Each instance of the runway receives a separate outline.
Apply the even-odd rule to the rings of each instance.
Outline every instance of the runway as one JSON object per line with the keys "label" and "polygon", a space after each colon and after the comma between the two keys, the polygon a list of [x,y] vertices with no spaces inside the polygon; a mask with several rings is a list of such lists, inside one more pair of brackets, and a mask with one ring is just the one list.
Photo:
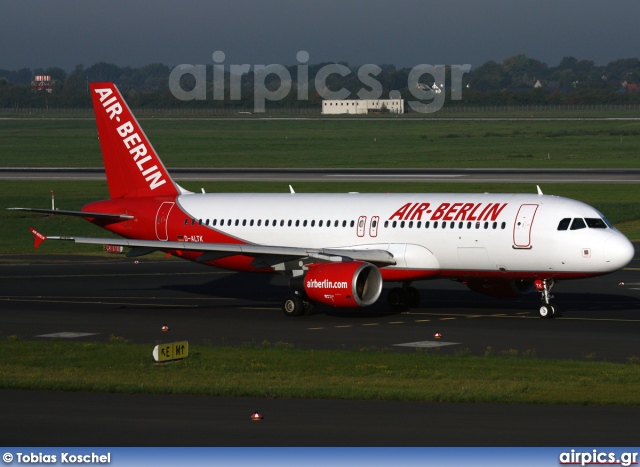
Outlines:
{"label": "runway", "polygon": [[[357,169],[349,168],[341,169],[289,168],[168,168],[169,172],[176,181],[226,181],[281,182],[285,183],[302,182],[422,182],[436,183],[451,182],[486,183],[526,183],[530,184],[549,183],[640,183],[640,169],[426,169],[422,168],[406,169]],[[103,168],[22,168],[0,167],[0,180],[106,180]]]}
{"label": "runway", "polygon": [[63,332],[88,333],[82,340],[106,340],[113,334],[137,343],[153,343],[166,337],[161,330],[162,325],[170,326],[173,339],[187,339],[194,344],[225,345],[259,344],[264,341],[288,343],[304,349],[357,349],[365,347],[393,348],[399,351],[413,351],[412,347],[398,347],[402,344],[432,340],[437,331],[443,335],[442,341],[457,343],[443,348],[440,352],[456,352],[463,348],[475,355],[483,355],[488,345],[497,351],[515,349],[522,352],[535,350],[537,357],[582,359],[586,356],[600,360],[623,362],[630,356],[640,356],[640,262],[637,258],[625,270],[599,278],[558,282],[553,292],[563,317],[544,321],[537,317],[538,294],[531,294],[515,299],[499,299],[478,294],[455,282],[439,280],[414,283],[421,295],[421,306],[401,313],[390,312],[385,301],[386,291],[374,306],[352,311],[320,306],[318,314],[291,319],[281,312],[281,299],[289,292],[286,277],[229,272],[189,262],[170,259],[150,261],[121,258],[90,261],[77,257],[61,263],[54,257],[38,256],[42,263],[25,258],[24,263],[0,264],[0,330],[5,334],[31,339],[41,335]]}
{"label": "runway", "polygon": [[[488,298],[474,293],[459,284],[447,281],[417,282],[423,305],[405,313],[388,312],[384,298],[370,308],[351,313],[322,307],[317,315],[286,319],[280,310],[280,299],[289,290],[280,276],[237,274],[178,260],[138,260],[107,257],[94,258],[43,256],[11,257],[12,263],[0,263],[0,333],[28,339],[46,340],[76,333],[81,336],[68,338],[83,341],[107,341],[111,334],[151,346],[166,338],[160,327],[169,325],[172,340],[187,339],[193,345],[235,345],[285,342],[303,349],[346,349],[377,348],[397,352],[415,352],[415,342],[452,343],[437,350],[442,353],[463,352],[482,356],[489,345],[496,351],[534,352],[537,357],[622,362],[640,353],[640,261],[637,257],[625,270],[600,278],[559,283],[553,291],[563,316],[549,321],[536,318],[538,297],[533,295],[513,300]],[[505,405],[501,404],[438,404],[368,401],[335,401],[62,393],[0,390],[1,436],[7,445],[88,445],[335,446],[490,446],[637,445],[637,430],[630,428],[640,414],[640,408]],[[266,418],[256,426],[247,418],[258,408]],[[174,432],[169,441],[161,436],[168,431]],[[433,339],[435,331],[443,334],[440,340]]]}

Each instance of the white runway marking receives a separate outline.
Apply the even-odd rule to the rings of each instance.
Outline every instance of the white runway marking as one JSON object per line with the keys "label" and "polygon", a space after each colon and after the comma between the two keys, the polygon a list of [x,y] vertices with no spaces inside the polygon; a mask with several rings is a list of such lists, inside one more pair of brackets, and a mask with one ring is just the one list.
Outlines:
{"label": "white runway marking", "polygon": [[34,337],[41,337],[62,338],[75,338],[96,335],[100,334],[98,333],[90,333],[70,332],[60,332],[56,333],[42,335],[38,335]]}
{"label": "white runway marking", "polygon": [[399,346],[419,348],[434,348],[446,346],[451,345],[460,345],[461,343],[452,342],[434,341],[422,341],[418,342],[415,342],[399,344],[394,344],[394,346]]}

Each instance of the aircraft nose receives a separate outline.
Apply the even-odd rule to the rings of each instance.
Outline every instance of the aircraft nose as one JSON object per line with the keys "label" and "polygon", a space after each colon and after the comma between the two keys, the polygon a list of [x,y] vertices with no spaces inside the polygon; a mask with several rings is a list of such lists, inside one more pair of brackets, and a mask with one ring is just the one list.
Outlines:
{"label": "aircraft nose", "polygon": [[612,270],[620,269],[627,265],[634,257],[635,253],[635,249],[632,243],[623,235],[615,235],[606,240],[604,246],[604,257],[606,262],[610,265]]}

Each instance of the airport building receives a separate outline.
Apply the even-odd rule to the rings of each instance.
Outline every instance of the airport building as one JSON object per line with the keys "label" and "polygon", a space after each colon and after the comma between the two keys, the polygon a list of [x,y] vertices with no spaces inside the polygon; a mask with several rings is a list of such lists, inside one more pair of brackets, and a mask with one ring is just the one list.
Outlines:
{"label": "airport building", "polygon": [[323,100],[322,105],[322,114],[375,114],[390,113],[399,114],[404,113],[404,99],[363,99],[361,100]]}

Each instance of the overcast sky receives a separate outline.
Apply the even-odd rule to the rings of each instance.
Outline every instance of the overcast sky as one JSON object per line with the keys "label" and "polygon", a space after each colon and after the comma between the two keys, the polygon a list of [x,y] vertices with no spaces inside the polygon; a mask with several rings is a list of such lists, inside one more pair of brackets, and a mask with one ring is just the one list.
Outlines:
{"label": "overcast sky", "polygon": [[522,53],[555,67],[564,56],[593,60],[601,65],[616,59],[640,56],[640,0],[404,0],[326,0],[322,1],[264,0],[171,1],[167,0],[121,0],[99,1],[78,0],[42,1],[0,0],[0,70],[57,66],[71,72],[78,63],[87,67],[100,61],[134,67],[157,62],[172,66],[180,64],[212,64],[212,53],[219,50],[226,54],[225,64],[297,64],[296,53],[303,50],[310,54],[309,64],[344,61],[352,65],[370,63],[412,67],[419,64],[470,64],[476,67],[489,60],[501,61],[507,57]]}

